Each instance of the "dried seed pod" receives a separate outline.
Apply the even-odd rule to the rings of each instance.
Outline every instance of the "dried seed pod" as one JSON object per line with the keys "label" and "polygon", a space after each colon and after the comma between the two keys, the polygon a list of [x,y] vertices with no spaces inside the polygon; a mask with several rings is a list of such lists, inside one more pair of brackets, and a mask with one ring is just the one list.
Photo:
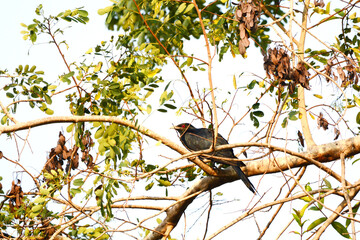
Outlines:
{"label": "dried seed pod", "polygon": [[79,164],[79,155],[76,151],[76,153],[72,159],[71,162],[72,160],[71,168],[74,170],[78,168]]}
{"label": "dried seed pod", "polygon": [[319,129],[321,127],[325,130],[329,129],[328,128],[328,121],[324,118],[322,113],[320,112],[319,116],[317,120],[318,126]]}
{"label": "dried seed pod", "polygon": [[59,137],[58,144],[59,144],[63,147],[65,144],[65,137],[60,131],[59,133]]}
{"label": "dried seed pod", "polygon": [[55,154],[57,155],[61,153],[62,153],[63,149],[61,145],[59,143],[54,150]]}
{"label": "dried seed pod", "polygon": [[314,0],[314,6],[317,7],[323,8],[325,5],[323,1],[324,0]]}
{"label": "dried seed pod", "polygon": [[235,19],[239,21],[239,35],[240,39],[238,44],[239,46],[239,50],[240,54],[244,55],[246,53],[246,49],[250,44],[249,39],[249,35],[248,31],[255,32],[257,29],[257,25],[260,15],[260,7],[255,3],[250,0],[248,1],[241,1],[238,5],[237,3],[238,6],[235,11]]}
{"label": "dried seed pod", "polygon": [[304,139],[302,134],[299,130],[297,133],[298,135],[298,139],[302,147],[304,147],[305,146],[304,141]]}
{"label": "dried seed pod", "polygon": [[337,140],[340,134],[340,133],[339,129],[335,128],[334,127],[334,131],[335,135],[334,140]]}

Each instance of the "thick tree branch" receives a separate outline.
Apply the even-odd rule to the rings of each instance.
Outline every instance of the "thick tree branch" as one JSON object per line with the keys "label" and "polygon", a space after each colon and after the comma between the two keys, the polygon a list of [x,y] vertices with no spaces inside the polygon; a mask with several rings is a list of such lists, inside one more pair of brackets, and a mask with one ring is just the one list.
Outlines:
{"label": "thick tree branch", "polygon": [[[122,125],[127,126],[144,134],[145,135],[161,142],[172,149],[182,154],[189,153],[186,149],[176,144],[164,137],[142,126],[136,125],[134,122],[116,117],[106,116],[59,116],[55,117],[50,117],[24,122],[20,122],[16,124],[9,126],[0,126],[0,135],[3,133],[9,133],[36,127],[56,123],[66,123],[89,122],[105,122],[116,123]],[[217,175],[217,172],[197,158],[190,159],[200,167],[208,174],[213,175]]]}
{"label": "thick tree branch", "polygon": [[[339,159],[342,152],[347,158],[360,152],[360,136],[349,139],[335,142],[334,142],[313,147],[310,152],[305,152],[303,155],[320,162],[327,162]],[[303,166],[310,165],[310,162],[302,158],[294,156],[287,156],[287,157],[276,159],[265,159],[260,161],[256,161],[248,163],[246,168],[242,170],[247,173],[248,176],[264,174],[265,173],[273,173],[288,170],[288,169]],[[170,224],[173,228],[178,222],[183,213],[189,204],[191,204],[195,197],[179,203],[167,211],[167,216],[159,226],[154,230],[158,231],[152,233],[147,236],[146,240],[160,239],[163,236],[157,232],[164,233]],[[227,170],[229,176],[220,178],[216,177],[208,177],[200,181],[182,195],[181,197],[185,197],[196,192],[204,192],[229,182],[236,181],[237,175],[229,169]],[[344,208],[346,204],[340,207]],[[351,195],[352,199],[355,195]],[[351,190],[355,192],[355,189]],[[337,215],[333,217],[339,217]]]}
{"label": "thick tree branch", "polygon": [[[270,146],[270,150],[281,151],[292,154],[284,157],[273,159],[265,159],[256,161],[248,162],[247,167],[242,169],[248,176],[259,175],[266,173],[273,173],[287,170],[290,168],[294,168],[314,164],[313,160],[324,163],[336,160],[340,158],[340,154],[344,154],[344,157],[350,157],[360,152],[360,135],[349,139],[329,143],[313,147],[306,152],[302,153],[297,153],[275,146]],[[6,133],[23,130],[52,123],[79,122],[91,122],[95,121],[108,122],[112,122],[130,127],[154,139],[159,140],[172,149],[182,154],[188,154],[187,150],[175,144],[171,141],[156,133],[144,127],[137,125],[130,121],[115,117],[103,116],[67,116],[63,117],[50,117],[17,124],[10,126],[4,126],[0,127],[0,133]],[[203,179],[188,190],[183,195],[178,198],[181,199],[192,194],[203,192],[233,181],[237,180],[238,176],[230,169],[220,170],[222,178],[210,176]],[[179,202],[167,211],[167,216],[161,224],[156,229],[157,232],[165,233],[167,229],[175,227],[187,207],[196,197],[195,196]],[[266,144],[256,143],[246,143],[242,144],[235,144],[219,147],[218,149],[240,146],[266,147]],[[161,234],[153,232],[146,239],[157,239],[161,238]],[[205,169],[208,168],[212,169],[201,161],[193,161],[200,166],[205,164]],[[354,196],[350,194],[350,199]]]}
{"label": "thick tree branch", "polygon": [[[309,148],[316,145],[314,141],[311,133],[307,116],[305,100],[305,91],[303,87],[298,85],[299,110],[299,114],[301,114],[301,118],[300,118],[302,129],[307,146]],[[304,52],[305,42],[307,23],[308,13],[308,9],[310,1],[311,0],[305,0],[304,3],[304,8],[302,18],[302,28],[299,42],[297,44],[298,49],[300,53],[299,56],[302,61],[304,58]]]}

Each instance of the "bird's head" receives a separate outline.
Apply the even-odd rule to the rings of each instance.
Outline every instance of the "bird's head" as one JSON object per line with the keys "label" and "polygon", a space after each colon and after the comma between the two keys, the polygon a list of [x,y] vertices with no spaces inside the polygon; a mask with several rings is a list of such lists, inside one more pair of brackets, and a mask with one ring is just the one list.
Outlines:
{"label": "bird's head", "polygon": [[195,127],[188,123],[182,123],[180,124],[176,125],[178,126],[171,127],[180,133],[181,134],[182,134],[188,130],[189,129],[195,129]]}

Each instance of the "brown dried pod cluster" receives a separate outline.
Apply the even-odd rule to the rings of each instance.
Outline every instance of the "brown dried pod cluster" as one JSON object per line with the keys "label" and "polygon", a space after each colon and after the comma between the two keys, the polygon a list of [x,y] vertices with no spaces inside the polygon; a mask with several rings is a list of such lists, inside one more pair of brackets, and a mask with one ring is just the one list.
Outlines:
{"label": "brown dried pod cluster", "polygon": [[[345,66],[344,67],[340,66],[339,65],[336,69],[338,76],[333,73],[332,68],[334,65],[332,59],[328,59],[326,67],[325,65],[325,74],[330,77],[334,77],[334,80],[338,80],[338,78],[340,78],[342,82],[341,83],[341,87],[346,87],[351,84],[357,84],[359,80],[359,75],[356,70],[356,69],[353,65],[349,63]],[[330,81],[327,77],[326,80],[328,82]],[[346,72],[343,71],[345,70]]]}
{"label": "brown dried pod cluster", "polygon": [[88,166],[86,167],[92,168],[94,164],[93,163],[93,158],[91,154],[89,154],[89,152],[92,146],[93,146],[93,142],[92,138],[91,138],[89,133],[87,133],[83,136],[82,140],[82,144],[84,147],[82,150],[82,155],[81,160]]}
{"label": "brown dried pod cluster", "polygon": [[[79,166],[79,156],[78,151],[79,147],[75,146],[71,149],[67,149],[65,145],[66,141],[65,136],[59,131],[59,139],[55,148],[52,148],[49,155],[49,158],[45,165],[45,170],[48,172],[59,169],[63,170],[62,166],[67,159],[67,164],[65,170],[67,172],[69,172],[70,168],[73,170],[77,169]],[[82,143],[84,147],[82,151],[82,161],[88,160],[87,165],[89,165],[92,159],[91,155],[89,154],[90,148],[93,144],[90,134],[86,134],[82,139]]]}
{"label": "brown dried pod cluster", "polygon": [[314,0],[314,6],[317,7],[323,8],[325,5],[323,0]]}
{"label": "brown dried pod cluster", "polygon": [[264,57],[264,68],[266,72],[267,77],[271,78],[272,75],[276,81],[277,79],[281,85],[286,85],[286,80],[290,80],[289,89],[290,93],[294,92],[296,84],[299,84],[310,91],[309,78],[310,74],[306,68],[304,62],[299,62],[295,68],[291,66],[290,62],[290,58],[286,51],[282,48],[275,48],[273,49],[269,48],[267,53]]}
{"label": "brown dried pod cluster", "polygon": [[261,8],[255,3],[251,0],[246,0],[248,1],[241,1],[238,5],[235,11],[235,17],[239,22],[239,30],[240,40],[238,44],[239,44],[239,50],[240,54],[244,55],[246,52],[246,48],[250,45],[249,36],[249,32],[247,31],[255,32],[257,29],[257,25],[260,15]]}
{"label": "brown dried pod cluster", "polygon": [[38,229],[41,229],[42,234],[43,232],[44,238],[45,239],[50,239],[51,236],[56,232],[56,228],[55,227],[51,225],[49,220],[44,220],[46,221],[42,221],[42,226]]}
{"label": "brown dried pod cluster", "polygon": [[344,87],[349,85],[350,84],[357,84],[359,80],[359,77],[357,73],[356,69],[353,65],[349,64],[344,67],[344,68],[347,72],[347,76],[343,78],[341,78],[342,82],[341,86]]}
{"label": "brown dried pod cluster", "polygon": [[23,201],[23,198],[24,194],[21,187],[21,181],[19,180],[18,179],[16,184],[15,185],[15,181],[12,181],[12,186],[10,191],[7,195],[7,196],[10,200],[9,205],[11,213],[15,211],[14,206],[15,205],[19,209]]}
{"label": "brown dried pod cluster", "polygon": [[321,127],[325,130],[329,129],[328,128],[329,123],[328,122],[323,116],[323,115],[320,111],[320,113],[317,120],[318,126],[318,128],[322,128]]}

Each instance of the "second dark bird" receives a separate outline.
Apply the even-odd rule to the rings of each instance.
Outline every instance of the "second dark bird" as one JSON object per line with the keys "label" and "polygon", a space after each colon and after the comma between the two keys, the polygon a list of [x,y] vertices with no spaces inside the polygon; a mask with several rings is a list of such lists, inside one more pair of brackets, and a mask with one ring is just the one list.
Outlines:
{"label": "second dark bird", "polygon": [[[213,131],[209,129],[203,128],[196,128],[188,123],[181,123],[173,128],[178,131],[180,135],[180,139],[182,143],[188,150],[193,151],[207,150],[212,146],[213,140]],[[256,193],[256,189],[255,188],[248,178],[240,168],[241,166],[245,166],[244,162],[238,161],[228,161],[220,158],[230,158],[234,159],[238,158],[234,154],[233,149],[230,148],[217,151],[212,153],[208,153],[206,157],[201,158],[206,158],[212,161],[229,165],[234,169],[241,179],[251,192]],[[217,135],[216,146],[230,144],[220,134]]]}

